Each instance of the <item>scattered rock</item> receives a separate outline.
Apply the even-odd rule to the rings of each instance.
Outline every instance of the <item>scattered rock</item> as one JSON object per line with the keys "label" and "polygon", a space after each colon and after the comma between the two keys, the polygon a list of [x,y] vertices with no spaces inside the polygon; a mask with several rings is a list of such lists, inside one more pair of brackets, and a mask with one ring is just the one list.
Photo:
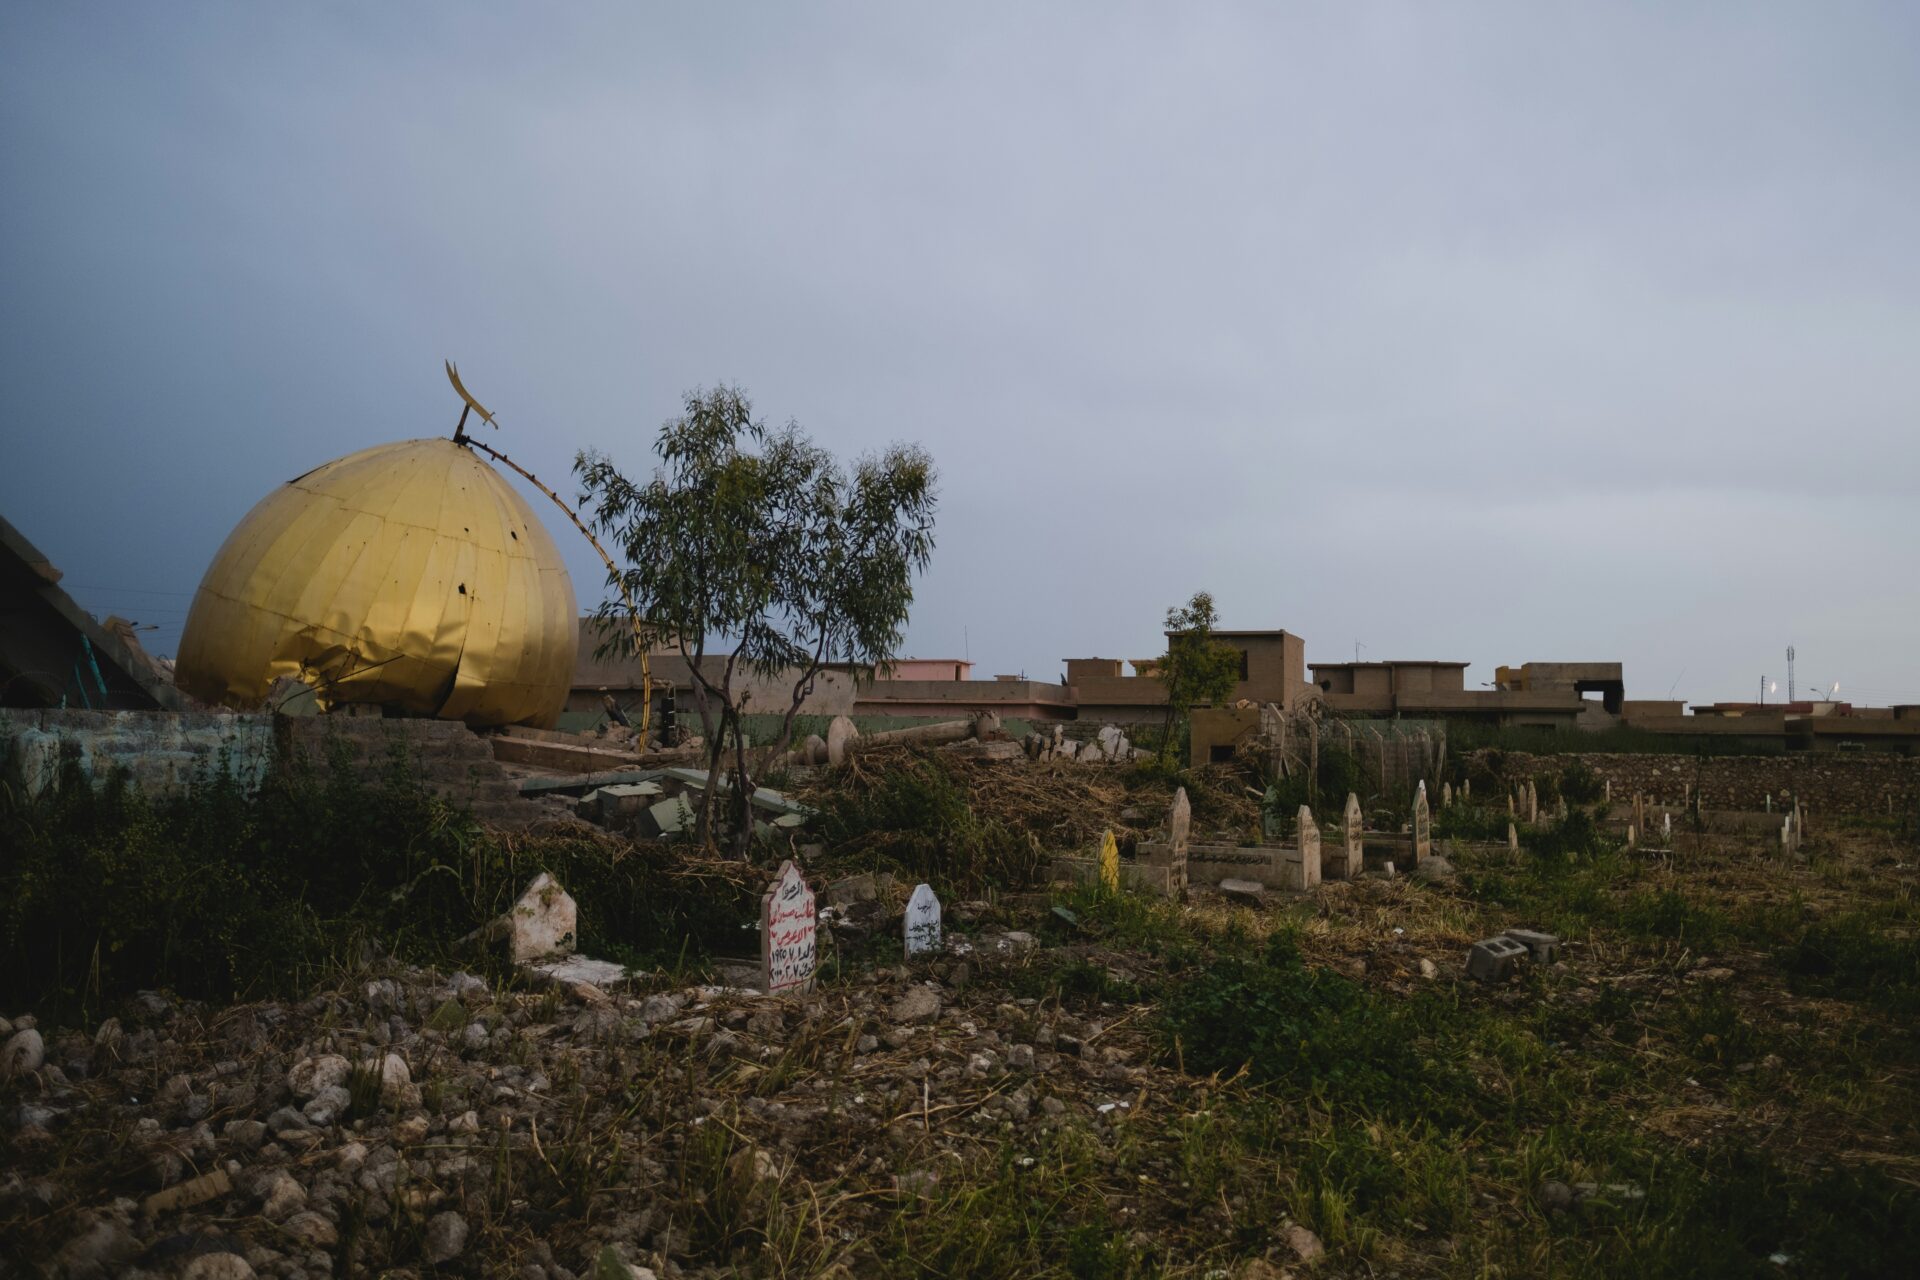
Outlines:
{"label": "scattered rock", "polygon": [[0,1049],[0,1082],[39,1071],[45,1063],[45,1048],[43,1038],[38,1030],[29,1027],[15,1032]]}
{"label": "scattered rock", "polygon": [[1451,879],[1457,874],[1454,865],[1445,855],[1434,854],[1421,859],[1412,872],[1412,879],[1421,882],[1433,883]]}
{"label": "scattered rock", "polygon": [[276,1222],[284,1219],[305,1206],[308,1197],[305,1188],[288,1173],[281,1171],[274,1174],[259,1193],[262,1204],[262,1215]]}
{"label": "scattered rock", "polygon": [[891,1017],[895,1022],[910,1025],[930,1022],[937,1018],[941,1008],[940,995],[931,986],[919,985],[910,987],[892,1006]]}
{"label": "scattered rock", "polygon": [[410,1071],[405,1061],[397,1055],[389,1053],[382,1058],[379,1064],[381,1101],[387,1105],[407,1105],[410,1096],[417,1099],[417,1090],[412,1087]]}
{"label": "scattered rock", "polygon": [[465,1250],[469,1229],[466,1220],[458,1212],[444,1211],[435,1215],[428,1221],[423,1242],[423,1250],[428,1261],[435,1265],[443,1264],[461,1255]]}
{"label": "scattered rock", "polygon": [[288,1073],[287,1085],[295,1097],[302,1100],[311,1099],[327,1088],[345,1086],[351,1074],[351,1063],[344,1056],[329,1054],[301,1059]]}
{"label": "scattered rock", "polygon": [[79,1280],[89,1280],[119,1275],[138,1248],[137,1242],[125,1224],[116,1218],[103,1215],[93,1215],[91,1221],[62,1247],[55,1258],[56,1273]]}
{"label": "scattered rock", "polygon": [[181,1280],[249,1280],[257,1273],[247,1259],[238,1254],[223,1251],[200,1253],[187,1261],[180,1272]]}
{"label": "scattered rock", "polygon": [[334,1224],[321,1214],[310,1210],[306,1210],[290,1216],[282,1226],[291,1237],[311,1250],[328,1249],[338,1243],[338,1231]]}
{"label": "scattered rock", "polygon": [[1285,1243],[1302,1262],[1309,1262],[1319,1257],[1324,1251],[1324,1247],[1319,1237],[1312,1231],[1298,1224],[1290,1224],[1284,1229],[1283,1236]]}
{"label": "scattered rock", "polygon": [[325,1127],[345,1117],[352,1104],[352,1096],[346,1088],[336,1085],[325,1088],[306,1104],[302,1111],[307,1120],[316,1126]]}
{"label": "scattered rock", "polygon": [[1572,1188],[1564,1182],[1549,1179],[1542,1182],[1537,1190],[1537,1198],[1543,1211],[1551,1215],[1563,1213],[1574,1208],[1574,1194]]}

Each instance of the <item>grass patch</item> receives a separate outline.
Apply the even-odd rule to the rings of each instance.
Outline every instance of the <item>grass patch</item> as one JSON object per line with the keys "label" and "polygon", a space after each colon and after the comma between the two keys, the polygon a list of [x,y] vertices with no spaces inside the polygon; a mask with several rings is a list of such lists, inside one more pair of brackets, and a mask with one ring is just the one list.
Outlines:
{"label": "grass patch", "polygon": [[275,770],[260,789],[249,793],[217,770],[176,794],[149,797],[113,777],[97,787],[72,766],[38,799],[0,794],[0,1001],[5,1007],[87,1011],[141,987],[169,987],[190,998],[221,1000],[295,992],[352,956],[365,938],[408,958],[434,960],[477,925],[503,912],[539,871],[551,871],[579,901],[581,945],[633,962],[673,963],[739,947],[740,923],[754,919],[759,885],[752,871],[691,867],[666,848],[586,839],[523,840],[483,831],[466,812],[425,792],[405,757],[396,755],[380,775],[367,779],[345,759]]}
{"label": "grass patch", "polygon": [[1890,1013],[1908,1016],[1920,1012],[1920,942],[1913,925],[1898,908],[1880,908],[1847,912],[1806,925],[1790,943],[1777,951],[1776,960],[1796,990],[1835,995],[1870,1003]]}
{"label": "grass patch", "polygon": [[1306,965],[1292,936],[1281,930],[1270,936],[1263,953],[1216,955],[1197,970],[1171,978],[1163,995],[1163,1032],[1172,1053],[1193,1073],[1245,1074],[1256,1083],[1284,1085],[1339,1105],[1382,1113],[1461,1117],[1457,1099],[1472,1095],[1471,1085],[1433,1052],[1432,1028],[1416,1001],[1392,1001],[1331,970]]}

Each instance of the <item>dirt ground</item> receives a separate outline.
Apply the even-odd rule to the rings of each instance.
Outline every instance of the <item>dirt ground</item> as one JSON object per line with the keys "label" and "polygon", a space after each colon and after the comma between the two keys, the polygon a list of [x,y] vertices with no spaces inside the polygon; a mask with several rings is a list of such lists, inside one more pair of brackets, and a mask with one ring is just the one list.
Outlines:
{"label": "dirt ground", "polygon": [[[905,962],[893,900],[880,928],[837,933],[812,994],[775,998],[713,987],[694,966],[599,997],[387,961],[341,974],[303,1000],[206,1008],[148,992],[99,1026],[39,1025],[15,1016],[0,1037],[38,1031],[45,1062],[0,1088],[0,1271],[81,1275],[956,1276],[1905,1275],[1920,1235],[1915,1035],[1915,847],[1890,827],[1864,821],[1815,832],[1795,859],[1758,840],[1678,833],[1670,850],[1598,848],[1568,858],[1449,840],[1423,877],[1366,878],[1238,906],[1199,885],[1184,904],[1082,891],[948,893],[948,951]],[[1076,845],[1103,822],[1144,831],[1165,791],[1100,779],[1071,812],[1033,802]],[[1464,976],[1471,942],[1515,925],[1558,933],[1564,956],[1493,987]],[[1252,806],[1224,784],[1203,812],[1215,829],[1241,830]]]}

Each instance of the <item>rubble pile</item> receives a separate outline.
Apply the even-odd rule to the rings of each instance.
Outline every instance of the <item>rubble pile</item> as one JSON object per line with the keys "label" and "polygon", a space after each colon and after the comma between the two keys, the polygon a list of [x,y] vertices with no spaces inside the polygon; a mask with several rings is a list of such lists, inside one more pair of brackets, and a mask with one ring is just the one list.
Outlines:
{"label": "rubble pile", "polygon": [[51,1259],[62,1274],[311,1277],[427,1266],[544,1278],[593,1275],[606,1254],[637,1275],[675,1276],[695,1269],[693,1186],[720,1144],[723,1175],[805,1203],[814,1186],[837,1185],[849,1266],[858,1271],[859,1230],[937,1185],[945,1169],[986,1140],[1080,1129],[1092,1143],[1115,1144],[1140,1100],[1184,1094],[1196,1086],[1153,1060],[1141,1029],[1122,1016],[1077,1013],[975,983],[987,969],[1025,964],[1031,937],[925,963],[876,971],[819,997],[772,997],[721,988],[661,989],[642,995],[500,989],[471,974],[397,971],[293,1003],[244,1004],[215,1012],[149,992],[92,1031],[40,1032],[28,1016],[6,1025],[7,1064],[20,1099],[6,1117],[0,1190],[0,1252]]}

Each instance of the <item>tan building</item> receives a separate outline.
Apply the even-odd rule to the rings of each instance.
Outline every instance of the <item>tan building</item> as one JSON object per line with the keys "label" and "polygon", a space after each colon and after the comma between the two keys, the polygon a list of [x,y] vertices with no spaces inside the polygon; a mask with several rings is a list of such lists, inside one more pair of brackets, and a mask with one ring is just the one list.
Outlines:
{"label": "tan building", "polygon": [[[1137,659],[1128,664],[1119,659],[1097,658],[1066,658],[1066,677],[1081,719],[1115,723],[1154,722],[1166,715],[1165,689],[1153,671],[1159,659]],[[1307,692],[1303,638],[1283,630],[1223,630],[1212,633],[1216,640],[1237,650],[1240,659],[1239,678],[1227,702],[1275,703],[1291,711]],[[1125,665],[1134,667],[1133,675],[1123,671]]]}
{"label": "tan building", "polygon": [[[641,665],[638,657],[596,657],[594,651],[604,641],[600,630],[590,617],[582,620],[574,676],[565,709],[568,713],[603,713],[602,690],[611,693],[637,724],[641,695]],[[657,647],[649,651],[648,663],[656,715],[665,690],[672,687],[680,715],[690,724],[697,720],[690,663],[674,648]],[[814,675],[800,705],[800,714],[830,716],[854,712],[856,682],[846,669],[829,668]],[[784,714],[791,703],[794,678],[763,678],[736,671],[734,685],[747,691],[747,714]],[[703,667],[710,679],[718,681],[728,657],[725,653],[705,655]]]}
{"label": "tan building", "polygon": [[898,658],[879,672],[879,679],[886,681],[971,681],[972,662],[966,660],[947,659]]}
{"label": "tan building", "polygon": [[1591,693],[1599,693],[1601,708],[1609,717],[1622,715],[1624,699],[1623,667],[1618,663],[1553,663],[1529,662],[1516,666],[1501,666],[1496,669],[1496,687],[1502,690],[1520,692],[1558,692],[1571,691],[1582,696]]}
{"label": "tan building", "polygon": [[1313,663],[1313,681],[1330,711],[1338,715],[1467,720],[1497,725],[1570,729],[1579,725],[1587,708],[1582,696],[1572,686],[1536,689],[1502,688],[1468,690],[1464,684],[1467,662],[1430,660],[1392,660],[1388,661]]}
{"label": "tan building", "polygon": [[1050,721],[1076,718],[1072,692],[1065,684],[1025,680],[1015,676],[997,676],[991,680],[953,679],[881,679],[856,690],[853,711],[858,715],[948,719],[961,717],[977,711],[992,711],[1004,720],[1015,719]]}

